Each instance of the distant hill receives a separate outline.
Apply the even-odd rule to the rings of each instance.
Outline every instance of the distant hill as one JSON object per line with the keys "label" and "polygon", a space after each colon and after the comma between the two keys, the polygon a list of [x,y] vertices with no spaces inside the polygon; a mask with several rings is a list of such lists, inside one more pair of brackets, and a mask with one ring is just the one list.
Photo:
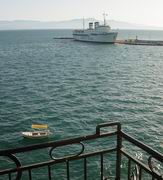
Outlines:
{"label": "distant hill", "polygon": [[[72,19],[74,20],[60,21],[51,21],[47,22],[39,21],[23,20],[7,21],[0,21],[0,30],[9,30],[28,29],[75,29],[82,28],[83,24],[83,20],[81,19]],[[159,30],[163,30],[163,27],[158,27],[142,25],[131,23],[119,21],[112,20],[108,20],[107,22],[112,28],[113,29],[150,29],[150,30],[154,29]],[[92,18],[89,18],[85,19],[85,28],[87,28],[90,21],[94,21],[92,22],[99,21],[97,20]],[[102,23],[101,21],[100,23]]]}

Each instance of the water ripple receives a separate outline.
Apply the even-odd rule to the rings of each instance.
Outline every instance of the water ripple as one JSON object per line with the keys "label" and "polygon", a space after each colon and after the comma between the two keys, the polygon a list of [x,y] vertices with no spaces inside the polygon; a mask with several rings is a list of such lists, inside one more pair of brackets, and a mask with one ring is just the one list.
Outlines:
{"label": "water ripple", "polygon": [[163,63],[162,59],[163,55],[162,47],[158,47],[135,46],[94,44],[77,42],[70,40],[54,40],[52,37],[69,32],[51,31],[19,31],[22,35],[20,38],[18,32],[6,32],[5,36],[0,36],[0,113],[1,128],[0,132],[1,136],[1,147],[4,148],[10,146],[18,146],[22,145],[20,139],[22,138],[19,133],[23,130],[30,129],[30,126],[33,121],[42,122],[47,122],[50,126],[51,130],[55,133],[52,139],[71,137],[75,135],[90,134],[90,132],[94,132],[96,124],[104,122],[108,120],[119,121],[123,124],[123,129],[155,147],[159,150],[162,149],[163,111],[163,70]]}

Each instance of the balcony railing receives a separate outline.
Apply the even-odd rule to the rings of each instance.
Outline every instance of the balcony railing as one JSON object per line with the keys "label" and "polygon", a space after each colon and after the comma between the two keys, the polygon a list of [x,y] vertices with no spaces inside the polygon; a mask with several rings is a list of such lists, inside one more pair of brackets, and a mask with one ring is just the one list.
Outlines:
{"label": "balcony railing", "polygon": [[[0,151],[0,156],[9,160],[12,161],[15,167],[7,168],[5,163],[0,165],[5,167],[0,170],[0,179],[8,180],[24,180],[28,179],[30,180],[41,179],[47,180],[58,179],[56,180],[65,179],[69,180],[72,179],[77,179],[92,180],[96,179],[107,180],[113,179],[118,180],[126,179],[131,180],[139,180],[143,179],[146,180],[150,179],[153,180],[157,179],[159,180],[163,180],[162,163],[163,165],[163,155],[141,142],[135,139],[127,134],[121,130],[121,124],[118,122],[111,123],[106,123],[97,125],[95,134],[74,138],[59,141],[37,144],[19,148],[3,150]],[[24,161],[30,152],[32,157],[35,153],[37,156],[43,156],[37,152],[42,150],[43,153],[47,153],[47,158],[43,158],[38,162],[26,162],[24,165]],[[98,157],[98,170],[96,170],[88,164],[90,158],[92,158]],[[55,167],[60,164],[63,164],[62,168],[64,168],[64,176],[62,171],[59,178],[55,177],[54,170],[57,174]],[[71,162],[76,162],[77,170],[82,169],[77,175],[79,177],[74,177],[72,174],[73,169],[71,169]],[[108,162],[111,162],[106,159],[110,156],[116,156],[110,161],[114,161],[109,169],[105,167]],[[64,149],[65,154],[61,156],[56,155],[57,149],[60,155],[60,149]],[[95,172],[97,171],[100,173],[95,177],[88,172]],[[92,145],[94,150],[87,151],[87,145],[85,144],[89,144],[89,150]],[[39,168],[42,175],[35,174],[35,170],[39,170]],[[103,145],[98,145],[100,139],[105,139],[102,142]],[[105,148],[99,150],[96,146],[104,147],[103,144]],[[112,175],[108,175],[107,171],[112,171]],[[73,155],[68,149],[72,147]],[[108,140],[110,139],[111,145],[107,145]],[[74,153],[74,149],[78,151],[77,153]],[[77,146],[79,146],[81,150],[78,150]],[[80,165],[78,162],[80,159]],[[60,172],[58,169],[58,175]],[[133,154],[136,152],[138,154]],[[93,145],[90,143],[93,142]]]}

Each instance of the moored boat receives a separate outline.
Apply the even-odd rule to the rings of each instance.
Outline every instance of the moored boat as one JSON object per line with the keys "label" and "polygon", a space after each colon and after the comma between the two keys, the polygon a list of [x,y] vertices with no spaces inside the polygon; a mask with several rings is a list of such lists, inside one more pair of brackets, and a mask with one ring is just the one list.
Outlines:
{"label": "moored boat", "polygon": [[106,15],[104,12],[104,24],[102,25],[99,24],[99,22],[90,22],[89,24],[89,28],[85,30],[83,25],[83,29],[75,30],[73,32],[73,36],[74,40],[83,41],[92,42],[109,43],[115,43],[117,36],[118,32],[114,31],[112,31],[110,26],[106,24],[105,15]]}
{"label": "moored boat", "polygon": [[[36,139],[40,139],[49,137],[49,135],[53,134],[47,129],[48,127],[47,125],[37,124],[33,124],[32,127],[34,129],[38,129],[36,130],[24,132],[21,132],[22,136],[26,138]],[[44,130],[41,130],[42,129]]]}
{"label": "moored boat", "polygon": [[29,132],[31,131],[27,132],[22,132],[23,137],[30,138],[39,138],[37,139],[42,138],[46,138],[50,135],[50,131],[46,130],[48,131],[37,131]]}

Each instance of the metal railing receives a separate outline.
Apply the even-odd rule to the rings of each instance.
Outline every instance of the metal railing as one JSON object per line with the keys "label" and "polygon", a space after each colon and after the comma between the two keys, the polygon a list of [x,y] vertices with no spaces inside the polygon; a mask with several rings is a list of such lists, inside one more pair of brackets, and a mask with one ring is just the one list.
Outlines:
{"label": "metal railing", "polygon": [[[112,123],[106,123],[97,125],[95,134],[74,138],[59,141],[37,144],[19,148],[3,150],[0,151],[0,157],[6,157],[10,159],[15,165],[15,167],[8,168],[4,168],[0,170],[0,179],[8,180],[21,180],[28,179],[30,180],[35,179],[32,172],[36,169],[39,169],[43,167],[47,169],[47,174],[45,171],[43,179],[48,180],[56,179],[53,174],[53,166],[57,164],[65,164],[65,178],[68,180],[72,179],[71,174],[70,162],[74,161],[81,160],[83,164],[81,168],[83,168],[83,174],[81,179],[87,180],[88,179],[99,179],[104,180],[111,179],[111,177],[106,176],[104,165],[105,155],[113,153],[115,154],[115,167],[111,167],[114,173],[113,179],[118,180],[126,179],[131,180],[140,180],[142,179],[147,180],[149,179],[156,180],[154,179],[163,180],[163,172],[161,172],[162,165],[163,161],[163,155],[139,141],[130,136],[121,130],[121,124],[118,122],[114,122]],[[24,156],[30,152],[33,154],[38,150],[46,149],[49,159],[39,162],[35,162],[28,164],[23,165],[23,162],[19,159],[22,159],[18,157],[23,154]],[[112,136],[116,140],[111,139],[112,143],[114,146],[109,148],[106,146],[107,148],[100,150],[94,150],[87,153],[85,143],[93,141],[99,139],[111,138]],[[93,178],[88,177],[88,170],[93,172],[93,169],[89,169],[88,164],[88,159],[96,156],[100,157],[99,162],[99,177]],[[57,157],[55,153],[56,149],[61,148],[65,148],[65,150],[67,146],[77,145],[81,146],[80,151],[74,154],[66,155]],[[139,157],[134,156],[130,151],[133,146],[139,149],[144,152],[147,160],[146,162]],[[111,128],[111,130],[106,132],[106,128]],[[128,146],[126,142],[131,144]],[[125,163],[125,167],[121,166]]]}

